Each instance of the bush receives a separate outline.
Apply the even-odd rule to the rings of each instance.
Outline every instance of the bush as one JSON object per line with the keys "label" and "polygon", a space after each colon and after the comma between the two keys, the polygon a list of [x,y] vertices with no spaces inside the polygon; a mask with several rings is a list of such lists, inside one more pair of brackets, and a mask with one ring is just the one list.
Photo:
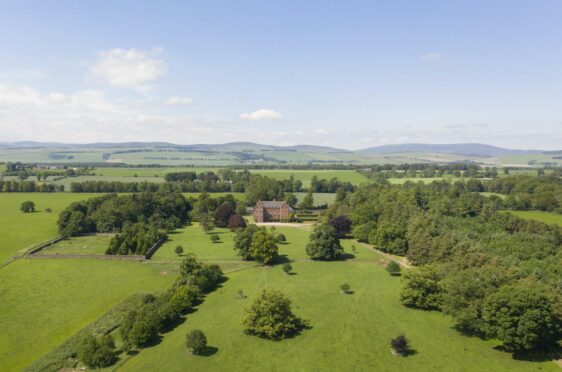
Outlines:
{"label": "bush", "polygon": [[282,266],[282,270],[283,270],[286,275],[287,273],[287,275],[291,273],[292,269],[292,267],[290,263],[286,263]]}
{"label": "bush", "polygon": [[200,355],[205,349],[207,345],[207,339],[204,333],[200,329],[196,329],[187,333],[186,338],[186,346],[189,353],[196,355]]}
{"label": "bush", "polygon": [[26,201],[22,203],[20,207],[20,211],[24,213],[31,213],[35,211],[35,203],[32,201]]}
{"label": "bush", "polygon": [[254,301],[250,307],[246,309],[246,314],[242,321],[243,326],[246,333],[270,339],[279,339],[288,337],[301,330],[303,326],[302,321],[293,314],[291,310],[291,301],[278,291],[268,291],[264,290]]}
{"label": "bush", "polygon": [[386,271],[390,273],[390,275],[396,276],[400,275],[401,269],[400,265],[396,262],[392,260],[386,265]]}
{"label": "bush", "polygon": [[115,359],[115,344],[112,337],[108,335],[103,336],[99,339],[88,333],[80,341],[78,348],[78,356],[81,361],[89,367],[95,368],[100,367],[107,367],[114,363]]}
{"label": "bush", "polygon": [[174,252],[179,256],[181,256],[183,254],[184,250],[182,246],[181,245],[177,245],[175,248]]}
{"label": "bush", "polygon": [[400,335],[395,338],[391,340],[391,346],[394,351],[398,354],[403,356],[408,354],[409,350],[409,343],[407,339],[404,335]]}
{"label": "bush", "polygon": [[280,233],[278,234],[277,235],[277,242],[281,244],[286,243],[287,240],[284,234]]}
{"label": "bush", "polygon": [[210,237],[210,240],[214,243],[216,243],[220,241],[220,237],[216,234],[212,234]]}
{"label": "bush", "polygon": [[350,292],[350,285],[346,283],[345,283],[341,285],[340,284],[340,289],[343,294],[349,294]]}
{"label": "bush", "polygon": [[45,212],[50,213],[52,212],[52,209],[51,208],[47,208],[46,207]]}

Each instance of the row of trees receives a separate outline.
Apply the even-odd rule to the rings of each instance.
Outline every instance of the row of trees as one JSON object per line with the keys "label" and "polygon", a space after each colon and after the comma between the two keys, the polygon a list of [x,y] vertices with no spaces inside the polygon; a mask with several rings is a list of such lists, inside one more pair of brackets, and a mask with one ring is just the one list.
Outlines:
{"label": "row of trees", "polygon": [[54,192],[63,192],[65,189],[64,185],[58,185],[50,183],[44,183],[32,181],[3,180],[5,181],[0,181],[0,192],[47,192],[45,193]]}
{"label": "row of trees", "polygon": [[471,191],[465,183],[434,182],[428,185],[410,184],[395,186],[380,184],[364,186],[328,210],[327,217],[334,219],[340,215],[347,215],[352,223],[352,235],[360,240],[374,245],[383,251],[406,256],[412,263],[422,267],[407,274],[401,294],[402,303],[411,307],[440,310],[452,316],[462,331],[501,340],[507,348],[514,350],[528,350],[552,345],[561,338],[560,321],[562,317],[562,284],[560,280],[560,261],[562,257],[562,228],[518,218],[508,213],[501,213],[496,201]]}
{"label": "row of trees", "polygon": [[130,222],[126,222],[123,227],[122,232],[113,236],[105,253],[111,255],[127,255],[131,254],[140,255],[144,255],[158,242],[167,238],[166,232],[153,225],[143,222],[132,223]]}

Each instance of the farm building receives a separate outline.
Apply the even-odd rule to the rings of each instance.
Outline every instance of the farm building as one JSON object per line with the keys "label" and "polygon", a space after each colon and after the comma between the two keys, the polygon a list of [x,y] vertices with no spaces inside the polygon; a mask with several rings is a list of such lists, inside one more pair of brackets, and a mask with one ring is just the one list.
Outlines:
{"label": "farm building", "polygon": [[291,209],[286,201],[277,201],[258,201],[255,206],[253,213],[255,220],[255,222],[260,223],[264,222],[285,221],[289,221],[290,217],[290,213]]}

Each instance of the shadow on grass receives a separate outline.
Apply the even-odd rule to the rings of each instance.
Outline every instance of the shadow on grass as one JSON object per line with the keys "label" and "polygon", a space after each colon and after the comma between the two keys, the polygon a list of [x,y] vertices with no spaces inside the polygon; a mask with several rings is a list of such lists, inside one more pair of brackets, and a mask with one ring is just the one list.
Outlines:
{"label": "shadow on grass", "polygon": [[280,255],[276,257],[270,264],[272,266],[288,263],[290,263],[291,262],[287,255]]}
{"label": "shadow on grass", "polygon": [[507,348],[502,345],[494,347],[496,348],[494,349],[508,352],[512,352],[512,359],[520,361],[537,362],[542,362],[553,361],[558,360],[562,358],[562,347],[553,347],[549,349],[541,349],[529,351],[513,351]]}
{"label": "shadow on grass", "polygon": [[217,353],[218,352],[218,348],[213,346],[206,346],[203,351],[198,355],[204,357],[209,357]]}

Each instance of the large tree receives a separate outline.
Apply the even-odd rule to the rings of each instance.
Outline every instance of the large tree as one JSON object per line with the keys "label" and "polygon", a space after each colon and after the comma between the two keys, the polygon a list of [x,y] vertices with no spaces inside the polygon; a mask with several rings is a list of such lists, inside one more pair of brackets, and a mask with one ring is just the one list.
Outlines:
{"label": "large tree", "polygon": [[407,306],[425,309],[437,309],[441,306],[442,287],[440,281],[440,277],[436,270],[429,266],[425,266],[417,270],[406,273],[402,288],[400,294],[400,298],[402,303]]}
{"label": "large tree", "polygon": [[264,290],[254,301],[250,307],[246,309],[246,314],[242,321],[246,333],[272,339],[286,338],[298,331],[302,328],[302,321],[293,314],[291,308],[291,301],[278,291],[266,291]]}
{"label": "large tree", "polygon": [[352,224],[352,222],[347,216],[343,215],[339,215],[329,220],[329,224],[334,228],[338,237],[344,237],[351,232]]}
{"label": "large tree", "polygon": [[245,260],[251,259],[251,255],[250,248],[254,234],[260,229],[256,224],[252,224],[242,229],[238,229],[234,238],[234,249],[239,257],[240,256]]}
{"label": "large tree", "polygon": [[235,214],[235,210],[233,204],[229,202],[224,202],[217,208],[214,214],[214,225],[218,227],[227,227],[230,217]]}
{"label": "large tree", "polygon": [[321,224],[315,228],[309,238],[309,242],[306,247],[306,251],[307,255],[314,259],[333,260],[337,258],[343,251],[335,229],[331,225],[325,224]]}
{"label": "large tree", "polygon": [[271,233],[264,229],[259,229],[253,236],[252,241],[250,247],[250,257],[263,264],[270,264],[278,255],[277,237],[272,233]]}

